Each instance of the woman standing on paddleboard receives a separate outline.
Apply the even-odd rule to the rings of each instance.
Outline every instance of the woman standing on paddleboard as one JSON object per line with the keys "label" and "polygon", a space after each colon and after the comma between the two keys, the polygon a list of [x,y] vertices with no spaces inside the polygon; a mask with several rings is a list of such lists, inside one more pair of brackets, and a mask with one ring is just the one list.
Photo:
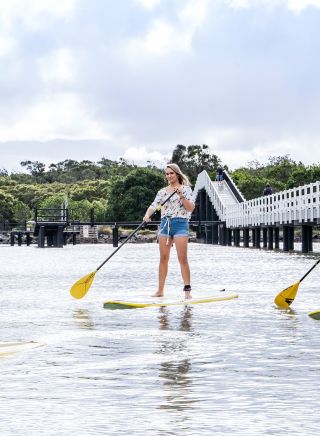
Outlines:
{"label": "woman standing on paddleboard", "polygon": [[159,243],[160,255],[158,291],[152,296],[157,297],[162,297],[164,293],[164,287],[168,269],[168,264],[173,240],[176,247],[178,259],[180,264],[182,278],[184,283],[185,298],[191,298],[190,271],[187,254],[188,243],[189,239],[189,221],[195,206],[189,181],[187,176],[182,173],[178,165],[172,163],[167,165],[165,173],[168,182],[168,186],[159,190],[153,202],[147,210],[143,220],[148,223],[152,214],[173,192],[177,192],[161,207],[161,221],[159,233]]}

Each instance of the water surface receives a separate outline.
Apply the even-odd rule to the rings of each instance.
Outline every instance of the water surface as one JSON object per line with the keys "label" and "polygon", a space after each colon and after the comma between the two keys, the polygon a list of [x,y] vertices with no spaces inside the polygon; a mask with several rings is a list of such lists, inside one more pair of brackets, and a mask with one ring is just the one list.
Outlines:
{"label": "water surface", "polygon": [[[68,246],[62,249],[0,246],[1,266],[1,314],[0,323],[1,341],[41,341],[45,346],[0,359],[0,436],[23,435],[181,435],[309,435],[318,433],[320,396],[318,386],[319,374],[320,322],[307,317],[308,311],[320,309],[319,286],[320,271],[317,267],[301,285],[290,312],[282,311],[274,307],[273,300],[277,293],[300,278],[316,260],[316,256],[229,247],[190,244],[190,262],[192,271],[194,296],[207,294],[222,287],[239,294],[239,299],[230,301],[195,306],[111,311],[102,308],[105,299],[145,299],[155,290],[158,260],[157,244],[127,244],[98,272],[87,296],[78,302],[70,297],[69,288],[76,280],[95,269],[114,249],[109,245],[90,245]],[[180,296],[182,287],[176,255],[173,249],[166,291],[168,296]]]}

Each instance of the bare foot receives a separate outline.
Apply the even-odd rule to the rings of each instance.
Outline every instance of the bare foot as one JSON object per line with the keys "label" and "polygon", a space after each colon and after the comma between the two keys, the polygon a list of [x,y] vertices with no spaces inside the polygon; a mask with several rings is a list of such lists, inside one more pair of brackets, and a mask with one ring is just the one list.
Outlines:
{"label": "bare foot", "polygon": [[188,291],[183,292],[185,293],[185,299],[192,299],[191,293],[192,292]]}
{"label": "bare foot", "polygon": [[157,291],[155,294],[151,295],[153,297],[163,297],[163,292]]}

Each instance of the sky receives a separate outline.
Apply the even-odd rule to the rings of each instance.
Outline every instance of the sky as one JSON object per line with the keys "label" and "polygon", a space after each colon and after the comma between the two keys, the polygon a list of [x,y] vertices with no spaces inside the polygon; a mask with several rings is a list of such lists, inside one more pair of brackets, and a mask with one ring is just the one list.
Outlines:
{"label": "sky", "polygon": [[320,163],[320,0],[29,0],[0,0],[0,167],[12,171],[22,171],[20,161],[29,160],[50,164],[69,159],[98,161],[103,157],[114,160],[122,158],[142,166],[149,160],[161,168],[169,160],[176,145],[205,144],[232,170],[255,160],[265,164],[269,157],[289,154],[292,159],[308,165]]}

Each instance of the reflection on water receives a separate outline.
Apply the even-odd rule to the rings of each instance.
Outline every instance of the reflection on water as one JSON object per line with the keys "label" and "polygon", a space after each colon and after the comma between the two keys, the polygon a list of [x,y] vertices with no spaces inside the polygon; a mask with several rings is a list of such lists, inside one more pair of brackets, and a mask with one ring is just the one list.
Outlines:
{"label": "reflection on water", "polygon": [[160,330],[171,330],[169,329],[188,332],[192,332],[192,312],[193,308],[190,306],[184,306],[180,315],[179,314],[178,323],[173,317],[171,312],[171,321],[172,325],[170,325],[170,310],[165,306],[159,308],[159,313],[158,317]]}
{"label": "reflection on water", "polygon": [[[163,388],[165,392],[165,400],[159,406],[160,409],[174,409],[180,411],[191,407],[192,403],[189,397],[189,388],[191,384],[191,378],[189,373],[191,369],[190,359],[187,357],[179,357],[180,355],[185,356],[188,352],[188,335],[180,336],[164,336],[159,345],[157,353],[165,355],[168,359],[161,362],[159,366],[159,376],[163,381]],[[179,317],[178,322],[178,326],[174,325],[170,326],[170,311],[165,307],[160,308],[158,317],[159,321],[159,327],[161,331],[168,331],[171,329],[186,333],[191,332],[192,308],[185,305]]]}
{"label": "reflection on water", "polygon": [[84,309],[75,309],[72,314],[73,318],[78,326],[82,329],[86,329],[90,330],[94,329],[94,324],[91,320],[89,316],[89,311]]}

